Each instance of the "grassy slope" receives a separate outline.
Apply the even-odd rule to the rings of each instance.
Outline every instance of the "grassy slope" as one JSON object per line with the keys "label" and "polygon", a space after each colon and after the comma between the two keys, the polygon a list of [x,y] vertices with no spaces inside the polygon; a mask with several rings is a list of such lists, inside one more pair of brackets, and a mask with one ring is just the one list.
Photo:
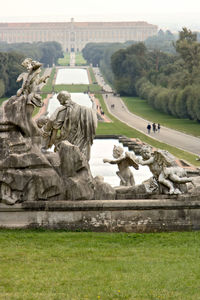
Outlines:
{"label": "grassy slope", "polygon": [[104,123],[100,122],[98,123],[97,134],[104,134],[108,135],[111,134],[124,135],[128,137],[131,137],[138,138],[144,142],[145,142],[157,148],[164,149],[168,150],[171,153],[175,156],[181,159],[184,159],[194,165],[200,166],[200,162],[196,161],[196,156],[164,143],[159,142],[140,132],[134,129],[119,121],[114,117],[110,115],[103,100],[102,95],[95,95],[99,100],[101,104],[101,106],[105,113],[113,122],[114,123]]}
{"label": "grassy slope", "polygon": [[53,84],[54,77],[56,72],[56,68],[52,68],[52,70],[49,78],[47,82],[43,87],[42,89],[42,93],[51,93],[53,88],[52,84]]}
{"label": "grassy slope", "polygon": [[200,232],[143,234],[82,233],[37,231],[0,230],[0,256],[1,260],[0,277],[0,299],[26,300],[35,299],[51,299],[80,300],[84,299],[93,300],[97,299],[108,300],[120,299],[139,300],[157,299],[170,300],[174,299],[185,300],[195,300],[200,299],[199,292],[200,268],[200,257],[199,252]]}
{"label": "grassy slope", "polygon": [[58,92],[63,91],[61,90],[66,90],[70,92],[77,92],[81,93],[81,92],[83,93],[88,91],[88,85],[89,87],[90,92],[95,93],[101,90],[100,86],[96,84],[84,85],[86,84],[81,84],[77,85],[75,84],[73,85],[55,85],[55,91]]}
{"label": "grassy slope", "polygon": [[75,64],[79,66],[84,65],[88,64],[87,63],[85,59],[83,57],[81,52],[79,52],[75,54]]}
{"label": "grassy slope", "polygon": [[70,62],[70,53],[64,53],[64,58],[59,58],[58,61],[58,65],[65,66],[69,66]]}
{"label": "grassy slope", "polygon": [[198,122],[187,119],[180,119],[160,112],[152,108],[147,102],[148,101],[139,98],[133,97],[125,97],[121,98],[123,99],[129,110],[135,114],[140,116],[152,122],[160,123],[161,125],[184,132],[185,133],[196,136],[200,136],[200,125]]}
{"label": "grassy slope", "polygon": [[90,67],[89,66],[89,71],[92,83],[93,83],[97,82],[95,76],[93,69]]}

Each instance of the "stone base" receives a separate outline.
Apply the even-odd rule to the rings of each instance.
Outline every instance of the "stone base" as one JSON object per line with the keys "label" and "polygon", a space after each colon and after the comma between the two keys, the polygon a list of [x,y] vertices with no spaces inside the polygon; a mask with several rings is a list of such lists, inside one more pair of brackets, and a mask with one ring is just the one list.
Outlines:
{"label": "stone base", "polygon": [[190,200],[186,199],[183,201],[172,199],[154,199],[120,200],[106,200],[100,201],[96,200],[84,201],[48,201],[26,202],[12,206],[8,206],[2,203],[0,205],[0,228],[37,228],[58,229],[86,231],[117,232],[152,232],[171,231],[200,230],[200,198],[196,197],[192,198],[190,196]]}

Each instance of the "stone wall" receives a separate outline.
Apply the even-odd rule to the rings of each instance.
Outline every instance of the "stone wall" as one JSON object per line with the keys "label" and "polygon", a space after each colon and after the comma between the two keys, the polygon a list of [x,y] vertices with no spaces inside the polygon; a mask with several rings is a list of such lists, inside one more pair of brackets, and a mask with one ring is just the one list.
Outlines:
{"label": "stone wall", "polygon": [[200,230],[200,198],[196,197],[192,197],[181,201],[173,199],[149,199],[127,200],[109,200],[99,201],[95,200],[85,201],[50,201],[26,202],[12,206],[8,206],[4,204],[0,203],[0,228],[38,228],[75,230],[80,230],[112,232],[149,232],[172,231],[195,230]]}

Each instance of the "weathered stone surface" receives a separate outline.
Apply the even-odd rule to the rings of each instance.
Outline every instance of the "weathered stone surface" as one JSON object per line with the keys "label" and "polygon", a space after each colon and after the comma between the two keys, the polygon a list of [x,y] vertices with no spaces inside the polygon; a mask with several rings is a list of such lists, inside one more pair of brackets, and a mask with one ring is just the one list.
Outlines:
{"label": "weathered stone surface", "polygon": [[196,200],[192,197],[181,201],[174,199],[163,199],[118,200],[103,200],[99,201],[95,200],[85,201],[48,201],[26,202],[12,206],[8,206],[0,203],[0,227],[9,228],[41,228],[56,229],[79,230],[104,231],[111,232],[149,232],[172,231],[195,230],[200,230],[200,199]]}
{"label": "weathered stone surface", "polygon": [[96,176],[94,179],[94,199],[97,200],[107,199],[114,200],[116,197],[116,192],[114,188],[112,187],[107,183],[105,183],[103,177],[99,176]]}

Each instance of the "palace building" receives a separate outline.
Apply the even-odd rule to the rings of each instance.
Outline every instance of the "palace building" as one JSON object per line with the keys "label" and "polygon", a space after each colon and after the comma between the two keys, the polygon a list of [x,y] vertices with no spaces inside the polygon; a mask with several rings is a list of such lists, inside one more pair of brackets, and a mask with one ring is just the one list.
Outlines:
{"label": "palace building", "polygon": [[77,52],[82,50],[87,43],[94,42],[125,42],[129,40],[143,41],[147,38],[156,34],[158,27],[155,25],[149,24],[145,22],[75,22],[73,17],[70,22],[51,22],[29,23],[0,23],[0,41],[4,41],[8,43],[19,43],[28,42],[30,43],[42,41],[42,42],[53,41],[59,42],[62,46],[64,51],[68,52],[73,51]]}

